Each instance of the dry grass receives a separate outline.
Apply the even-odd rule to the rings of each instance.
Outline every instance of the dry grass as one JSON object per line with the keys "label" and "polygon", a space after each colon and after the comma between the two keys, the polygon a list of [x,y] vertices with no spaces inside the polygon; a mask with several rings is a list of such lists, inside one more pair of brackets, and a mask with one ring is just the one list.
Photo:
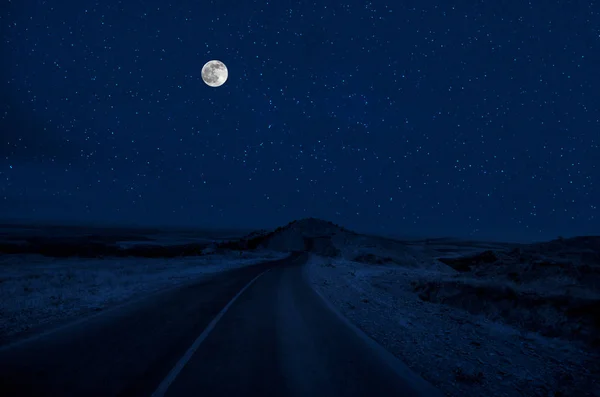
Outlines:
{"label": "dry grass", "polygon": [[130,298],[180,284],[213,273],[283,257],[284,254],[267,252],[244,253],[242,257],[237,253],[188,258],[172,259],[117,258],[113,259],[47,258],[37,255],[0,255],[0,343],[19,334],[46,324],[87,313],[102,310],[112,305],[126,301]]}
{"label": "dry grass", "polygon": [[518,287],[508,282],[491,281],[462,277],[458,279],[443,279],[414,281],[413,286],[421,299],[430,302],[447,304],[465,310],[474,315],[483,315],[493,321],[500,321],[524,330],[536,332],[549,337],[558,337],[570,340],[578,340],[588,343],[593,347],[600,347],[600,314],[597,309],[600,305],[600,297],[597,293],[587,292],[587,296],[574,296],[563,291],[565,290],[547,289],[542,293],[537,290]]}
{"label": "dry grass", "polygon": [[380,249],[376,243],[344,248],[344,258],[313,258],[309,273],[314,286],[336,305],[348,318],[413,369],[449,396],[483,395],[490,396],[600,396],[600,354],[597,346],[599,331],[598,258],[593,240],[580,240],[573,241],[565,240],[516,248],[482,247],[451,246],[446,241],[442,250],[456,254],[467,251],[472,253],[462,257],[455,255],[442,263],[436,259],[444,253],[430,242],[426,248],[411,243],[409,251],[401,247]]}

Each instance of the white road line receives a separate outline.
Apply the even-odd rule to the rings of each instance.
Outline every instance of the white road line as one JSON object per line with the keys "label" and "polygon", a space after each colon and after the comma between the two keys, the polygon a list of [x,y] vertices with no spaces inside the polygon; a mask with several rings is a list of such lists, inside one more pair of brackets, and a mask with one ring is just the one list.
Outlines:
{"label": "white road line", "polygon": [[152,395],[152,397],[163,397],[170,386],[199,347],[200,345],[207,337],[214,328],[218,322],[233,304],[244,292],[247,289],[260,277],[269,271],[268,269],[253,279],[236,294],[232,299],[217,315],[208,325],[176,364],[166,377],[160,384],[156,390]]}

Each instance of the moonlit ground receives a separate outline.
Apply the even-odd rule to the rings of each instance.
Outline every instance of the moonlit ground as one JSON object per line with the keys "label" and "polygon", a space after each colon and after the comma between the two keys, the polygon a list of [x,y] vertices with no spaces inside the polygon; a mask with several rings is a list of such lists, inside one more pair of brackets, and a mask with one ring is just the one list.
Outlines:
{"label": "moonlit ground", "polygon": [[[546,337],[500,321],[493,321],[482,315],[475,315],[456,307],[424,301],[414,290],[414,286],[425,281],[441,283],[457,273],[426,254],[434,251],[431,244],[419,247],[415,242],[401,255],[393,256],[394,261],[386,264],[362,263],[342,257],[328,258],[312,256],[307,267],[310,283],[338,308],[348,319],[449,397],[478,396],[600,396],[600,387],[597,383],[600,358],[598,353],[574,341]],[[391,253],[369,248],[368,253],[387,258]],[[473,248],[455,245],[455,252],[470,253]],[[452,244],[444,244],[444,249],[449,248]],[[484,294],[480,299],[490,299]]]}
{"label": "moonlit ground", "polygon": [[98,311],[143,295],[196,280],[207,275],[258,263],[262,261],[283,258],[286,254],[267,252],[253,252],[253,253],[214,255],[198,257],[167,259],[122,258],[116,259],[56,259],[33,255],[8,255],[0,257],[0,301],[2,305],[0,309],[0,344],[4,343],[6,339],[47,324],[92,312]]}

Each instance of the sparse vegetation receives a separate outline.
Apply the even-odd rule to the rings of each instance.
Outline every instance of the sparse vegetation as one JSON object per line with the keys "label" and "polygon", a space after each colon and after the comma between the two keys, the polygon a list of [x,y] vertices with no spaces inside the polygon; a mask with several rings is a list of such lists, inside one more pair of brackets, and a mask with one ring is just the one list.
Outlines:
{"label": "sparse vegetation", "polygon": [[580,237],[571,239],[562,239],[515,248],[507,252],[486,251],[474,255],[440,260],[463,274],[434,280],[424,280],[413,287],[422,299],[433,302],[442,303],[465,309],[474,314],[480,314],[548,336],[581,340],[596,346],[600,345],[600,288],[600,239],[592,237]]}
{"label": "sparse vegetation", "polygon": [[374,264],[378,265],[387,264],[394,264],[396,263],[394,259],[388,256],[384,257],[378,256],[372,253],[368,253],[366,254],[362,254],[355,257],[354,261],[367,264]]}
{"label": "sparse vegetation", "polygon": [[[309,218],[292,222],[271,232],[259,231],[218,242],[160,245],[133,239],[135,244],[123,248],[106,236],[89,236],[73,241],[56,238],[40,238],[21,241],[6,239],[0,242],[0,253],[26,254],[35,253],[62,259],[54,261],[52,271],[47,271],[49,259],[27,255],[5,255],[0,267],[1,333],[18,332],[64,315],[101,310],[108,304],[138,291],[178,282],[207,270],[197,264],[225,256],[241,262],[240,258],[259,254],[262,248],[280,252],[307,251],[320,256],[309,268],[314,285],[366,332],[451,396],[480,395],[585,395],[585,391],[598,387],[600,334],[600,237],[559,238],[550,242],[523,245],[432,239],[406,242],[356,234],[330,222]],[[68,257],[85,257],[94,259],[73,259]],[[95,258],[113,258],[106,262]]]}
{"label": "sparse vegetation", "polygon": [[460,382],[473,383],[482,383],[484,378],[484,374],[480,371],[472,373],[466,372],[462,367],[458,367],[454,369],[454,373],[456,380]]}
{"label": "sparse vegetation", "polygon": [[484,315],[492,320],[499,321],[530,331],[537,332],[545,336],[580,340],[595,346],[600,346],[600,311],[597,310],[600,305],[600,297],[596,294],[585,297],[572,296],[553,289],[544,292],[517,288],[503,282],[485,281],[479,281],[466,278],[458,280],[432,281],[424,281],[415,285],[415,291],[419,293],[420,298],[426,301],[445,304],[460,308],[476,315]]}
{"label": "sparse vegetation", "polygon": [[0,285],[0,299],[2,303],[0,319],[0,345],[14,336],[54,321],[104,309],[116,303],[122,302],[140,293],[146,293],[192,280],[204,275],[248,265],[262,261],[275,259],[285,256],[264,252],[242,258],[229,254],[208,257],[159,259],[139,258],[126,258],[110,261],[98,259],[49,259],[38,256],[0,256],[0,277],[3,281]]}
{"label": "sparse vegetation", "polygon": [[65,241],[61,239],[56,239],[49,237],[33,239],[25,243],[20,242],[10,243],[8,242],[0,243],[0,254],[36,254],[49,257],[62,258],[78,257],[83,258],[103,258],[126,257],[161,258],[172,258],[184,256],[197,256],[202,255],[202,251],[211,245],[208,243],[195,243],[171,245],[145,244],[139,244],[129,247],[123,248],[111,243],[107,243],[90,241],[84,238],[80,238],[73,241]]}
{"label": "sparse vegetation", "polygon": [[[344,259],[336,260],[336,267],[312,265],[310,273],[316,287],[363,330],[449,396],[484,395],[517,397],[522,395],[585,396],[600,396],[600,310],[600,237],[580,237],[526,245],[474,242],[433,239],[401,245],[370,239],[355,240],[343,251]],[[314,264],[328,263],[328,259],[314,257]],[[324,278],[330,280],[326,285],[320,281]]]}

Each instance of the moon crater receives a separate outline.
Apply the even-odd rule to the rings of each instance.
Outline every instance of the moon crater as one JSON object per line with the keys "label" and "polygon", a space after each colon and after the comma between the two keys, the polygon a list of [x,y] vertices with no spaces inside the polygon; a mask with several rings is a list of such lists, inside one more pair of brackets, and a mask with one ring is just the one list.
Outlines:
{"label": "moon crater", "polygon": [[224,84],[228,77],[228,72],[227,68],[223,62],[216,60],[211,60],[204,65],[201,73],[203,81],[209,86],[214,87],[218,87]]}

